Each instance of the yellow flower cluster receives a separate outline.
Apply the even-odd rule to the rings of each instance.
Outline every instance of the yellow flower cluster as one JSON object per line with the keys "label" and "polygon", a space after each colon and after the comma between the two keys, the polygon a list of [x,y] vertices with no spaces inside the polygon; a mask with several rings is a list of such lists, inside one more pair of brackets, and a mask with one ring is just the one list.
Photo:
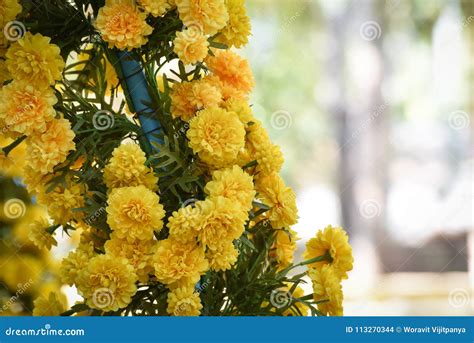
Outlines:
{"label": "yellow flower cluster", "polygon": [[229,18],[226,6],[224,0],[175,0],[180,18],[186,27],[195,27],[204,34],[209,35],[214,35],[225,26]]}
{"label": "yellow flower cluster", "polygon": [[293,190],[287,186],[285,184],[283,180],[276,172],[265,176],[259,176],[257,179],[257,185],[258,195],[262,200],[263,202],[271,207],[270,211],[268,213],[268,218],[271,224],[275,228],[285,228],[297,223],[297,217],[296,196]]}
{"label": "yellow flower cluster", "polygon": [[50,250],[52,246],[56,246],[57,242],[53,236],[49,232],[48,234],[47,230],[50,226],[49,220],[46,216],[42,216],[37,219],[30,224],[29,229],[29,238],[39,249],[45,248]]}
{"label": "yellow flower cluster", "polygon": [[245,146],[245,130],[237,115],[233,112],[228,112],[223,109],[215,107],[200,111],[196,117],[191,120],[187,136],[189,140],[189,144],[193,151],[198,154],[201,160],[213,168],[217,169],[229,166],[235,163],[240,150]]}
{"label": "yellow flower cluster", "polygon": [[352,270],[353,262],[352,249],[348,241],[348,237],[345,231],[341,228],[336,228],[329,226],[323,230],[318,232],[315,237],[309,240],[306,245],[306,250],[303,257],[308,260],[324,256],[328,257],[321,261],[309,264],[309,269],[308,273],[313,282],[313,295],[315,301],[323,301],[318,304],[318,308],[324,315],[330,315],[339,316],[343,314],[343,305],[342,307],[343,294],[341,284],[341,280],[347,278],[347,272]]}
{"label": "yellow flower cluster", "polygon": [[282,229],[276,231],[276,236],[275,241],[271,255],[276,261],[278,265],[279,269],[283,269],[289,266],[293,261],[294,257],[294,253],[297,247],[296,243],[299,239],[299,238],[294,230],[290,229],[286,230]]}
{"label": "yellow flower cluster", "polygon": [[203,79],[191,82],[186,82],[180,83],[174,86],[173,91],[171,95],[172,99],[172,106],[171,111],[174,118],[180,118],[185,121],[188,121],[193,118],[198,111],[209,108],[217,107],[222,102],[222,94],[219,87],[210,82],[208,77]]}
{"label": "yellow flower cluster", "polygon": [[233,46],[237,48],[240,48],[248,43],[248,38],[251,32],[251,24],[245,8],[245,0],[227,0],[225,1],[229,17],[227,25],[220,31],[220,34],[216,40],[229,46]]}
{"label": "yellow flower cluster", "polygon": [[202,305],[200,301],[199,294],[196,293],[193,286],[188,286],[186,287],[178,288],[171,291],[168,295],[168,305],[167,312],[172,315],[177,316],[198,316],[202,308]]}
{"label": "yellow flower cluster", "polygon": [[36,88],[26,81],[15,81],[2,88],[0,92],[0,121],[12,134],[27,135],[40,134],[46,131],[48,122],[52,121],[56,114],[53,106],[57,100],[51,88]]}
{"label": "yellow flower cluster", "polygon": [[137,144],[131,143],[121,145],[113,151],[111,159],[104,169],[104,181],[109,189],[107,211],[107,223],[112,231],[109,237],[102,237],[102,243],[97,247],[106,254],[96,254],[94,250],[97,246],[96,236],[99,232],[87,226],[81,235],[81,242],[78,248],[72,252],[63,260],[61,268],[61,277],[63,282],[71,285],[75,284],[89,307],[107,312],[117,310],[126,307],[130,302],[137,289],[137,282],[147,283],[150,275],[154,274],[153,257],[158,247],[154,234],[162,229],[165,213],[159,197],[155,192],[158,180],[154,175],[152,169],[145,166],[146,156]]}
{"label": "yellow flower cluster", "polygon": [[205,200],[199,201],[175,211],[168,220],[169,238],[159,242],[153,260],[157,279],[170,287],[172,291],[168,298],[168,313],[176,315],[198,315],[201,308],[198,297],[193,291],[194,285],[209,268],[215,271],[224,271],[230,269],[236,263],[239,253],[232,242],[237,239],[243,234],[245,226],[255,193],[252,177],[244,172],[241,168],[235,165],[227,169],[215,171],[205,188],[208,196]]}
{"label": "yellow flower cluster", "polygon": [[312,280],[313,288],[313,297],[315,301],[322,301],[318,304],[318,308],[324,315],[337,316],[343,316],[343,307],[342,303],[343,297],[342,287],[339,279],[334,271],[335,270],[326,264],[321,270],[309,269],[309,275]]}
{"label": "yellow flower cluster", "polygon": [[191,286],[198,282],[200,277],[208,270],[208,263],[205,257],[205,253],[203,247],[197,245],[195,242],[185,243],[179,242],[171,237],[158,242],[155,254],[153,258],[156,279],[172,288],[187,286]]}
{"label": "yellow flower cluster", "polygon": [[353,269],[353,262],[352,249],[348,241],[348,235],[341,227],[333,227],[329,225],[323,230],[317,232],[316,236],[308,241],[306,245],[306,250],[304,254],[304,259],[310,259],[330,253],[331,261],[327,261],[327,260],[311,264],[310,267],[317,270],[321,270],[324,265],[330,265],[341,279],[347,279],[347,272]]}
{"label": "yellow flower cluster", "polygon": [[14,139],[26,135],[26,165],[22,173],[29,188],[34,193],[38,192],[37,186],[44,182],[53,172],[55,167],[64,162],[71,151],[75,149],[74,139],[75,135],[69,122],[61,117],[54,109],[57,99],[51,86],[62,77],[62,72],[65,64],[61,56],[59,47],[50,43],[50,38],[27,32],[22,38],[10,46],[5,55],[6,59],[5,64],[13,81],[0,89],[0,125],[4,134]]}
{"label": "yellow flower cluster", "polygon": [[[185,25],[185,29],[181,32],[177,32],[174,42],[174,50],[180,60],[185,64],[194,64],[203,61],[208,55],[209,44],[208,39],[217,33],[217,41],[232,46],[239,48],[247,44],[251,29],[250,24],[250,20],[246,12],[244,0],[175,0],[180,18]],[[228,87],[227,83],[224,88]]]}
{"label": "yellow flower cluster", "polygon": [[253,75],[247,60],[241,57],[231,50],[216,50],[213,56],[208,56],[206,63],[211,73],[216,76],[215,81],[221,87],[224,99],[226,100],[230,98],[247,98],[254,86],[254,80]]}
{"label": "yellow flower cluster", "polygon": [[65,161],[69,153],[75,149],[75,145],[74,141],[75,135],[71,128],[71,124],[68,120],[61,118],[48,122],[45,133],[38,135],[29,136],[27,141],[28,145],[28,154],[27,158],[29,166],[41,174],[45,175],[53,172],[54,168],[59,164]]}
{"label": "yellow flower cluster", "polygon": [[106,254],[107,255],[98,255],[90,260],[87,266],[83,271],[79,273],[76,285],[80,294],[85,298],[88,306],[92,308],[104,311],[116,311],[127,306],[131,301],[131,297],[137,292],[136,280],[137,282],[137,276],[133,267],[126,258],[122,258]]}
{"label": "yellow flower cluster", "polygon": [[206,184],[205,191],[209,196],[214,197],[222,196],[238,203],[245,212],[248,212],[252,207],[252,203],[255,197],[256,193],[254,189],[253,180],[252,176],[244,172],[241,168],[235,165],[231,168],[213,172],[213,176],[212,180]]}
{"label": "yellow flower cluster", "polygon": [[[133,0],[107,0],[105,6],[101,7],[96,20],[95,25],[101,34],[103,39],[108,43],[111,48],[116,48],[120,50],[130,50],[138,48],[147,43],[148,37],[153,31],[152,27],[147,24],[146,20],[147,14],[139,9]],[[144,1],[145,4],[150,1]]]}
{"label": "yellow flower cluster", "polygon": [[112,234],[114,238],[126,240],[131,243],[137,240],[142,241],[149,241],[153,239],[153,233],[161,230],[163,225],[163,218],[165,214],[163,207],[159,202],[159,196],[155,193],[144,186],[140,185],[141,186],[117,188],[111,191],[108,200],[107,215],[107,222],[112,230]]}
{"label": "yellow flower cluster", "polygon": [[145,166],[146,158],[145,154],[136,143],[128,143],[121,145],[112,152],[112,157],[107,165],[104,169],[104,181],[109,190],[115,188],[135,186],[143,185],[152,190],[157,190],[157,185],[158,179],[154,174],[152,168],[150,168]]}
{"label": "yellow flower cluster", "polygon": [[[63,281],[72,284],[76,284],[80,293],[86,298],[87,303],[90,307],[105,311],[114,311],[127,306],[136,291],[136,281],[147,282],[149,277],[153,270],[152,258],[155,247],[154,232],[161,230],[163,223],[164,211],[157,194],[152,191],[156,186],[157,180],[150,168],[145,167],[145,155],[136,144],[124,144],[115,150],[111,159],[105,169],[104,180],[110,189],[107,210],[107,220],[112,230],[111,238],[105,242],[105,255],[94,255],[93,249],[94,243],[85,237],[85,241],[63,261],[62,270]],[[124,185],[134,185],[129,187]]]}
{"label": "yellow flower cluster", "polygon": [[[203,61],[208,72],[197,79],[174,84],[171,93],[171,112],[173,117],[188,122],[186,135],[192,150],[213,174],[213,180],[208,183],[205,190],[209,198],[196,204],[195,208],[188,207],[175,212],[169,220],[168,226],[175,241],[186,243],[196,240],[206,249],[206,257],[212,270],[227,270],[237,261],[238,253],[231,241],[241,236],[241,221],[247,219],[246,213],[251,209],[255,196],[271,209],[261,217],[278,230],[272,256],[282,270],[292,262],[297,237],[289,227],[297,222],[296,196],[278,174],[284,161],[280,148],[272,142],[261,122],[254,117],[248,98],[255,82],[248,61],[229,49],[212,49],[212,53],[207,53],[206,37],[217,33],[214,39],[229,46],[242,47],[247,43],[250,32],[250,23],[243,0],[200,1],[196,0],[176,0],[178,14],[187,28],[182,32],[178,32],[174,44],[175,52],[183,63],[191,64]],[[244,215],[239,215],[238,206]],[[255,187],[251,176],[255,176]],[[246,167],[246,172],[242,172],[242,167]]]}
{"label": "yellow flower cluster", "polygon": [[255,121],[253,125],[251,125],[247,131],[246,151],[256,160],[258,164],[256,170],[257,173],[267,175],[279,172],[284,162],[283,154],[278,146],[272,143],[266,130],[259,121]]}
{"label": "yellow flower cluster", "polygon": [[248,217],[247,213],[240,204],[227,198],[220,196],[208,198],[199,204],[202,218],[200,225],[197,230],[197,235],[200,242],[212,251],[218,250],[224,243],[229,243],[238,238],[243,234],[244,229],[244,225]]}
{"label": "yellow flower cluster", "polygon": [[208,54],[209,43],[206,36],[202,34],[202,32],[195,27],[191,27],[181,32],[177,32],[176,37],[174,41],[174,50],[180,60],[185,64],[194,64],[198,62],[202,62],[206,58]]}
{"label": "yellow flower cluster", "polygon": [[[231,168],[214,172],[212,180],[206,185],[205,189],[209,196],[206,200],[196,202],[193,206],[189,205],[173,213],[169,219],[168,226],[170,233],[170,243],[166,246],[171,247],[175,244],[191,245],[194,249],[197,245],[202,252],[206,252],[206,257],[209,261],[210,267],[214,270],[225,270],[230,268],[236,261],[238,254],[232,242],[243,234],[245,222],[248,218],[248,213],[255,194],[252,178],[236,165]],[[160,258],[160,251],[155,257]]]}
{"label": "yellow flower cluster", "polygon": [[38,201],[41,204],[47,207],[49,213],[55,223],[63,225],[74,219],[78,220],[82,218],[82,213],[76,210],[84,207],[85,203],[84,194],[85,196],[86,190],[85,185],[76,181],[71,178],[67,178],[63,184],[57,184],[51,191],[48,184],[43,184],[39,186]]}
{"label": "yellow flower cluster", "polygon": [[28,32],[23,38],[11,45],[6,54],[6,62],[9,72],[15,79],[24,81],[38,89],[42,88],[46,88],[53,85],[57,81],[61,79],[65,63],[60,55],[60,50],[58,46],[50,43],[51,39],[40,34],[32,34]]}
{"label": "yellow flower cluster", "polygon": [[153,272],[152,258],[155,246],[155,241],[151,240],[135,240],[131,243],[123,239],[113,237],[105,243],[105,250],[106,254],[113,256],[126,258],[133,267],[137,275],[139,281],[143,283],[147,282],[149,278],[149,274]]}
{"label": "yellow flower cluster", "polygon": [[70,252],[68,256],[62,260],[59,272],[60,277],[62,283],[72,286],[78,282],[80,273],[86,268],[90,260],[95,256],[93,242],[79,244],[81,245],[74,251]]}

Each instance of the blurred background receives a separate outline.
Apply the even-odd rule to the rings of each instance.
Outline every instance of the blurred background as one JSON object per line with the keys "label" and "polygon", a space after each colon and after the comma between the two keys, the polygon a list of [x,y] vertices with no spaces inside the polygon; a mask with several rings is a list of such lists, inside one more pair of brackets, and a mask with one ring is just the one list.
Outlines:
{"label": "blurred background", "polygon": [[474,64],[474,0],[254,0],[247,1],[253,26],[253,36],[244,53],[250,60],[257,84],[253,99],[256,115],[265,122],[275,142],[281,146],[285,155],[284,178],[296,190],[300,218],[296,230],[301,238],[297,259],[301,257],[305,242],[327,224],[341,225],[349,232],[355,255],[355,266],[344,286],[346,315],[473,315],[474,257],[472,116],[474,112],[473,90]]}

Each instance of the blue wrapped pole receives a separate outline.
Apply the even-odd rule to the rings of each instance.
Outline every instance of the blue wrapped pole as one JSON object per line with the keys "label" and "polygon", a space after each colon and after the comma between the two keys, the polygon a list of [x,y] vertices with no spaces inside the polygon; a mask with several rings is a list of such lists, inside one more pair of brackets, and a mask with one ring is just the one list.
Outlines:
{"label": "blue wrapped pole", "polygon": [[148,89],[144,73],[139,62],[134,59],[131,54],[125,51],[118,52],[118,56],[126,85],[136,113],[137,113],[142,129],[152,149],[156,151],[157,150],[153,143],[163,144],[162,140],[155,135],[161,131],[161,126],[159,121],[154,116],[154,110],[148,106],[152,101]]}

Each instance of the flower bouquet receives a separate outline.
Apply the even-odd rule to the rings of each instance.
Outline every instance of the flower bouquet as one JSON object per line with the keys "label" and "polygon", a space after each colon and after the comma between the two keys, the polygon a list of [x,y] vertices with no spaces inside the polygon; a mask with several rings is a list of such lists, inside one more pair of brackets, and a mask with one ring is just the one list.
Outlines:
{"label": "flower bouquet", "polygon": [[[38,247],[48,249],[57,244],[57,234],[80,234],[80,244],[62,261],[59,275],[63,283],[76,287],[83,300],[62,313],[38,309],[37,313],[72,315],[175,315],[179,316],[272,315],[298,316],[309,315],[343,315],[341,282],[352,268],[352,254],[346,233],[340,228],[328,226],[307,243],[303,263],[292,263],[298,235],[290,228],[297,222],[296,196],[279,174],[284,158],[253,111],[248,98],[255,84],[249,63],[234,51],[247,43],[251,28],[243,0],[33,0],[27,1],[5,0],[0,3],[0,20],[5,34],[0,41],[0,124],[3,136],[11,142],[2,148],[4,160],[12,158],[16,149],[25,149],[25,162],[20,175],[28,191],[49,214],[31,224],[29,236]],[[51,296],[49,302],[38,301],[37,305],[57,309],[57,297]],[[312,282],[313,292],[305,295],[301,285]]]}

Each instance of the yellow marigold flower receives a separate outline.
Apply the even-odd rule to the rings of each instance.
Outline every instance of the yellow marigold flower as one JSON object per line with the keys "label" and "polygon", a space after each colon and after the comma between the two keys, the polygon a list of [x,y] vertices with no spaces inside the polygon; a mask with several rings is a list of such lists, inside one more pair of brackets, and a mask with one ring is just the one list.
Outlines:
{"label": "yellow marigold flower", "polygon": [[206,257],[209,262],[210,269],[217,271],[223,271],[231,269],[232,267],[237,261],[239,255],[239,251],[235,248],[234,244],[230,241],[231,242],[225,242],[217,246],[216,250],[208,250],[206,253]]}
{"label": "yellow marigold flower", "polygon": [[45,248],[50,250],[52,246],[57,246],[57,242],[53,235],[46,230],[51,226],[47,217],[43,216],[33,221],[30,225],[29,239],[40,249]]}
{"label": "yellow marigold flower", "polygon": [[222,94],[219,88],[209,82],[207,78],[191,82],[184,82],[176,85],[174,88],[171,96],[172,100],[172,106],[171,110],[174,118],[180,117],[183,121],[188,121],[193,118],[196,112],[208,108],[216,107],[222,102]]}
{"label": "yellow marigold flower", "polygon": [[115,256],[105,255],[98,255],[91,260],[85,270],[79,274],[77,285],[79,293],[86,298],[87,304],[89,307],[107,312],[110,311],[116,311],[127,306],[131,301],[132,296],[136,293],[137,289],[136,285],[137,277],[133,268],[126,258],[119,258]]}
{"label": "yellow marigold flower", "polygon": [[62,73],[65,63],[61,56],[59,47],[50,43],[50,38],[37,34],[33,35],[27,31],[25,36],[10,46],[6,54],[7,62],[7,67],[10,73],[17,80],[22,80],[37,88],[46,88],[62,78]]}
{"label": "yellow marigold flower", "polygon": [[169,219],[167,226],[169,230],[170,237],[179,242],[186,243],[190,243],[196,239],[197,233],[196,228],[200,225],[201,217],[199,208],[189,205],[176,211],[175,211]]}
{"label": "yellow marigold flower", "polygon": [[79,220],[83,217],[83,213],[78,211],[73,210],[85,207],[85,200],[84,198],[86,191],[84,184],[75,181],[71,179],[67,179],[65,184],[58,184],[53,190],[49,191],[49,185],[43,185],[40,189],[38,196],[38,203],[47,207],[49,213],[55,224],[61,224],[63,225],[69,222],[73,219]]}
{"label": "yellow marigold flower", "polygon": [[35,195],[42,192],[44,185],[50,182],[53,178],[53,174],[43,174],[29,165],[25,161],[25,166],[22,172],[23,179],[23,183],[25,184],[27,189],[29,193]]}
{"label": "yellow marigold flower", "polygon": [[158,17],[163,15],[172,7],[169,1],[167,0],[138,0],[139,5],[141,5],[146,12],[151,14],[155,17]]}
{"label": "yellow marigold flower", "polygon": [[353,269],[353,262],[352,249],[349,243],[347,234],[342,228],[329,225],[323,231],[319,230],[315,237],[309,240],[306,245],[306,250],[304,254],[304,259],[312,259],[329,253],[333,262],[325,261],[318,262],[308,265],[312,268],[320,270],[325,265],[330,264],[333,268],[335,273],[342,279],[347,279],[347,272]]}
{"label": "yellow marigold flower", "polygon": [[194,64],[198,62],[202,62],[208,55],[208,51],[209,43],[206,36],[205,36],[198,30],[192,27],[180,32],[176,32],[176,37],[174,41],[174,51],[178,56],[179,59],[185,64]]}
{"label": "yellow marigold flower", "polygon": [[129,143],[127,144],[122,144],[113,151],[111,159],[104,169],[104,181],[110,191],[113,188],[129,187],[143,185],[152,190],[156,191],[158,187],[157,185],[158,179],[154,174],[152,168],[145,167],[146,157],[145,153],[141,150],[140,146],[134,143]]}
{"label": "yellow marigold flower", "polygon": [[34,302],[33,316],[58,316],[64,312],[65,312],[65,308],[64,304],[60,301],[59,297],[54,292],[50,292],[48,297],[42,296],[38,297]]}
{"label": "yellow marigold flower", "polygon": [[254,79],[248,61],[230,50],[218,50],[214,52],[214,56],[208,56],[206,62],[209,69],[214,75],[218,76],[219,80],[225,85],[247,94],[250,93],[254,86]]}
{"label": "yellow marigold flower", "polygon": [[241,121],[245,125],[246,129],[252,121],[253,124],[256,120],[253,114],[252,108],[249,105],[247,100],[235,98],[231,98],[224,102],[223,106],[227,111],[236,113]]}
{"label": "yellow marigold flower", "polygon": [[207,78],[203,78],[203,79],[192,82],[191,92],[188,94],[189,100],[195,111],[196,112],[202,110],[206,108],[217,107],[221,103],[222,99],[222,95],[220,89],[209,82]]}
{"label": "yellow marigold flower", "polygon": [[253,156],[252,156],[247,148],[243,148],[239,153],[236,162],[236,164],[240,166],[241,167],[243,167],[256,160],[255,159]]}
{"label": "yellow marigold flower", "polygon": [[126,258],[135,270],[139,281],[143,283],[147,282],[149,278],[149,274],[153,273],[152,259],[154,250],[154,246],[156,242],[152,240],[146,241],[137,240],[131,243],[126,240],[119,239],[113,236],[105,244],[105,250],[107,255]]}
{"label": "yellow marigold flower", "polygon": [[286,186],[282,178],[277,173],[273,173],[269,175],[257,178],[257,185],[258,195],[267,206],[268,204],[271,208],[268,213],[270,222],[274,228],[285,228],[297,223],[297,217],[296,196],[292,189]]}
{"label": "yellow marigold flower", "polygon": [[284,162],[284,158],[282,153],[280,147],[274,144],[270,144],[266,146],[262,146],[260,151],[254,155],[257,159],[257,166],[256,171],[264,175],[267,175],[275,172],[279,172]]}
{"label": "yellow marigold flower", "polygon": [[62,283],[72,286],[78,282],[78,277],[82,271],[86,268],[89,262],[95,255],[94,250],[94,246],[92,242],[88,243],[80,244],[76,250],[69,253],[68,256],[63,259],[59,271],[59,276]]}
{"label": "yellow marigold flower", "polygon": [[180,18],[186,27],[195,27],[207,35],[214,35],[225,26],[229,18],[226,6],[224,0],[176,0],[175,2],[177,6]]}
{"label": "yellow marigold flower", "polygon": [[231,200],[239,203],[244,211],[249,211],[252,207],[252,203],[255,197],[256,193],[254,189],[253,178],[238,166],[235,165],[231,168],[225,169],[213,172],[212,177],[212,181],[208,182],[205,188],[205,192],[212,197],[222,196]]}
{"label": "yellow marigold flower", "polygon": [[231,85],[227,83],[222,82],[217,75],[210,75],[206,77],[210,83],[221,90],[223,100],[226,101],[230,99],[248,100],[248,93],[236,88]]}
{"label": "yellow marigold flower", "polygon": [[191,82],[183,82],[175,85],[174,86],[171,93],[171,111],[173,118],[181,118],[182,120],[189,121],[195,114],[196,109],[189,100],[189,95],[191,92],[193,86]]}
{"label": "yellow marigold flower", "polygon": [[0,4],[0,22],[3,25],[12,20],[16,18],[16,17],[22,10],[22,6],[20,5],[18,0],[3,0]]}
{"label": "yellow marigold flower", "polygon": [[226,0],[226,5],[229,16],[229,20],[226,26],[220,31],[220,35],[217,37],[217,41],[228,45],[229,47],[234,46],[239,49],[248,43],[248,38],[251,32],[251,26],[250,19],[247,14],[245,6],[245,0]]}
{"label": "yellow marigold flower", "polygon": [[309,269],[309,275],[312,280],[313,286],[313,296],[315,301],[320,301],[327,300],[327,302],[323,302],[317,305],[319,310],[325,315],[336,316],[343,316],[343,294],[341,284],[336,272],[335,272],[331,266],[326,265],[319,269]]}
{"label": "yellow marigold flower", "polygon": [[147,36],[152,33],[153,28],[146,23],[146,13],[140,11],[132,0],[107,0],[105,6],[100,9],[96,20],[95,25],[101,34],[103,39],[108,43],[110,48],[114,47],[123,50],[130,50],[138,48],[147,43],[148,39]]}
{"label": "yellow marigold flower", "polygon": [[249,131],[247,138],[246,147],[249,151],[251,156],[258,162],[256,170],[259,174],[268,175],[274,172],[279,173],[284,162],[284,158],[282,153],[280,147],[272,143],[268,134],[268,133],[262,125],[260,121],[254,121],[252,125],[248,127]]}
{"label": "yellow marigold flower", "polygon": [[168,314],[175,316],[199,316],[202,308],[203,307],[200,300],[199,294],[194,291],[194,285],[189,285],[174,289],[168,295],[168,306],[167,310]]}
{"label": "yellow marigold flower", "polygon": [[57,101],[52,88],[41,89],[37,89],[26,82],[22,81],[15,81],[0,89],[0,120],[3,120],[6,129],[23,135],[30,135],[36,132],[41,133],[45,131],[47,127],[47,122],[51,121],[55,115],[55,111],[53,106]]}
{"label": "yellow marigold flower", "polygon": [[[3,34],[3,30],[5,26],[8,22],[13,21],[22,10],[22,6],[20,5],[18,0],[2,0],[0,3],[0,27],[2,31],[0,35],[0,49],[7,46],[8,42],[6,35]],[[0,79],[2,74],[0,72]]]}
{"label": "yellow marigold flower", "polygon": [[[301,287],[297,286],[294,291],[291,295],[294,305],[283,312],[283,316],[306,316],[308,312],[308,307],[302,303],[294,300],[305,296],[304,291]],[[290,286],[288,284],[287,288],[289,292]],[[296,306],[297,310],[293,308]]]}
{"label": "yellow marigold flower", "polygon": [[274,244],[274,249],[271,253],[271,256],[275,258],[278,264],[279,269],[283,269],[287,267],[292,263],[293,263],[294,253],[297,248],[296,243],[299,239],[295,231],[291,229],[282,229],[276,231],[276,238]]}
{"label": "yellow marigold flower", "polygon": [[221,196],[216,197],[210,197],[198,204],[202,217],[201,225],[197,228],[199,241],[205,246],[213,250],[218,249],[223,242],[231,242],[243,235],[245,223],[249,216],[243,207],[236,201],[225,198]]}
{"label": "yellow marigold flower", "polygon": [[46,131],[42,134],[38,134],[29,137],[27,141],[28,145],[28,156],[27,158],[29,166],[43,175],[53,172],[54,167],[65,161],[70,151],[75,150],[75,145],[74,141],[75,135],[71,129],[71,125],[69,121],[61,118],[62,119],[55,119],[47,123]]}
{"label": "yellow marigold flower", "polygon": [[198,282],[200,278],[208,269],[208,265],[203,248],[198,246],[194,243],[185,244],[169,238],[158,242],[153,261],[154,261],[155,275],[159,281],[169,286],[176,286]]}
{"label": "yellow marigold flower", "polygon": [[245,144],[245,130],[243,125],[234,112],[227,112],[226,110],[218,108],[210,108],[199,112],[197,116],[190,122],[190,128],[186,134],[190,141],[189,144],[195,153],[207,164],[217,169],[231,165],[235,162],[238,154]]}
{"label": "yellow marigold flower", "polygon": [[163,206],[159,203],[160,199],[158,195],[152,191],[141,185],[141,186],[113,189],[109,196],[107,211],[108,215],[107,222],[117,238],[128,240],[131,243],[136,240],[152,240],[154,231],[160,231],[164,225],[162,220],[165,215]]}

